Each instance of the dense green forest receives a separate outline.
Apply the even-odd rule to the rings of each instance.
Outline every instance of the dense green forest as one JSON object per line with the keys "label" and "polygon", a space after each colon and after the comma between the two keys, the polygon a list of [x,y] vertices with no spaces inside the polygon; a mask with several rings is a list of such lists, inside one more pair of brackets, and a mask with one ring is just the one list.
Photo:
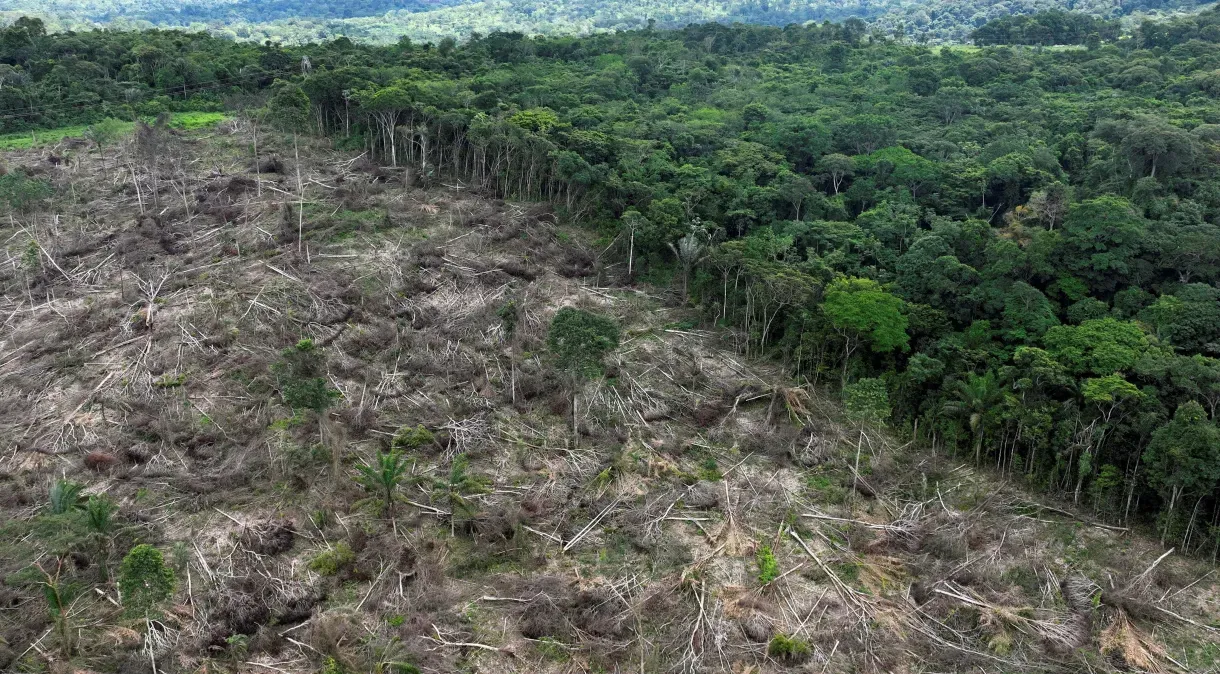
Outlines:
{"label": "dense green forest", "polygon": [[888,35],[908,36],[915,41],[966,41],[973,30],[992,20],[1055,10],[1069,10],[1095,18],[1111,20],[1135,14],[1170,11],[1189,11],[1209,3],[1192,0],[1081,0],[1073,3],[1060,0],[948,0],[941,2],[842,0],[740,0],[653,2],[648,0],[578,1],[485,0],[479,3],[460,0],[364,0],[359,2],[327,3],[314,0],[276,0],[264,3],[247,0],[201,0],[192,2],[149,0],[0,0],[0,15],[39,15],[55,29],[81,29],[103,24],[129,28],[186,27],[240,39],[302,43],[343,36],[358,40],[391,43],[404,34],[418,40],[438,41],[446,37],[466,38],[475,33],[515,31],[531,34],[586,34],[602,31],[641,29],[653,24],[661,28],[677,28],[699,22],[736,22],[782,26],[787,24],[862,19],[870,22],[870,29]]}
{"label": "dense green forest", "polygon": [[777,359],[797,376],[842,389],[849,409],[909,430],[925,441],[1080,504],[1113,521],[1154,518],[1165,538],[1210,555],[1220,542],[1220,289],[1220,9],[1142,27],[1129,36],[1087,49],[1055,50],[1022,47],[928,48],[869,37],[862,22],[781,28],[708,24],[679,30],[531,39],[509,32],[436,45],[361,46],[345,39],[287,50],[177,32],[46,34],[39,21],[20,21],[0,33],[0,106],[7,131],[182,109],[231,107],[252,121],[366,150],[413,181],[453,181],[504,199],[551,201],[568,217],[597,229],[633,275],[688,293],[708,321],[736,331],[744,355]]}

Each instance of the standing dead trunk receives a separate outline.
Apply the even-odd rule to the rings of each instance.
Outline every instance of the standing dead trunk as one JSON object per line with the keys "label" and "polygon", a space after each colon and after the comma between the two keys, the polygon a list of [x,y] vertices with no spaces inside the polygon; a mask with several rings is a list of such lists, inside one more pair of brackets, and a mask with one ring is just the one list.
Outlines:
{"label": "standing dead trunk", "polygon": [[1165,518],[1160,541],[1163,547],[1166,541],[1168,532],[1173,519],[1173,515],[1177,500],[1180,492],[1180,488],[1175,486],[1171,492],[1171,500]]}
{"label": "standing dead trunk", "polygon": [[303,245],[303,208],[304,204],[303,185],[301,175],[298,142],[298,137],[295,131],[293,135],[295,164],[298,192],[298,254],[301,253]]}

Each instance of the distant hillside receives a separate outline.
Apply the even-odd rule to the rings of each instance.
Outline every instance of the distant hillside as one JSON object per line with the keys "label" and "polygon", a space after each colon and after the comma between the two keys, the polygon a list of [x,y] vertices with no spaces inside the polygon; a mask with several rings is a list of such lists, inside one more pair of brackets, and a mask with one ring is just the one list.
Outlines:
{"label": "distant hillside", "polygon": [[646,28],[650,22],[662,28],[712,21],[781,25],[860,18],[887,35],[904,34],[915,40],[933,42],[966,41],[973,30],[994,19],[1053,10],[1069,10],[1108,20],[1146,12],[1190,10],[1210,3],[1187,0],[951,0],[940,2],[921,0],[691,0],[660,2],[653,0],[560,0],[545,3],[537,0],[359,0],[339,3],[314,0],[201,0],[186,3],[161,0],[0,0],[0,16],[39,15],[61,30],[100,25],[136,27],[169,26],[203,28],[238,39],[307,42],[338,36],[383,43],[395,42],[402,35],[429,41],[499,30],[547,34],[588,34],[594,32]]}

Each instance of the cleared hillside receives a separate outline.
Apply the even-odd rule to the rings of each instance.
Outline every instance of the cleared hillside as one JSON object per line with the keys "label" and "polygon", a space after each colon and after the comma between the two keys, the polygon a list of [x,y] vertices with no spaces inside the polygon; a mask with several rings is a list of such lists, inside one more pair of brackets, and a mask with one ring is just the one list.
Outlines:
{"label": "cleared hillside", "polygon": [[[252,128],[228,121],[198,133],[149,128],[104,150],[77,139],[5,154],[5,163],[51,181],[55,194],[0,227],[6,250],[0,356],[0,666],[5,671],[180,672],[1006,672],[1217,671],[1217,585],[1209,565],[1171,555],[1139,533],[1085,519],[975,472],[968,462],[847,419],[830,394],[786,380],[777,366],[740,357],[731,333],[707,328],[664,287],[628,285],[613,243],[568,226],[542,206],[488,199],[448,180],[404,187],[405,173],[307,139],[260,133],[256,165]],[[623,333],[601,377],[575,387],[554,369],[547,330],[560,307],[578,307],[615,320]],[[135,611],[122,559],[140,542],[158,549],[175,577],[170,595]],[[321,415],[285,406],[293,380],[284,374],[302,337],[312,339],[324,387],[339,394]],[[391,509],[356,481],[358,469],[394,447],[408,459]],[[118,506],[104,533],[91,523],[89,495]],[[85,485],[81,495],[64,496],[64,481]]]}

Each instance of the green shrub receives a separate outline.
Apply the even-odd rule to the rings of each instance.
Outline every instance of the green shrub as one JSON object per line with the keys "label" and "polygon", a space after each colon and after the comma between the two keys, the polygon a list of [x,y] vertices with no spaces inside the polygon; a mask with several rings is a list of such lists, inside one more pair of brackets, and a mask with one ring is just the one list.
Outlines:
{"label": "green shrub", "polygon": [[435,442],[435,435],[421,424],[414,427],[407,425],[399,429],[394,438],[392,444],[392,448],[396,450],[403,449],[417,449]]}
{"label": "green shrub", "polygon": [[760,545],[756,553],[756,561],[759,570],[758,577],[759,582],[764,585],[773,581],[780,576],[778,564],[776,559],[770,547],[765,545]]}
{"label": "green shrub", "polygon": [[125,611],[130,615],[148,615],[161,603],[168,599],[173,593],[175,578],[174,571],[166,566],[162,553],[151,545],[141,544],[133,548],[123,560],[120,569],[119,586]]}
{"label": "green shrub", "polygon": [[332,576],[337,574],[341,569],[355,561],[355,554],[347,543],[340,541],[331,548],[320,553],[309,562],[309,568],[324,576]]}
{"label": "green shrub", "polygon": [[295,410],[308,409],[313,410],[320,415],[334,403],[335,399],[341,396],[338,390],[330,387],[326,378],[326,360],[324,355],[311,339],[302,339],[297,344],[282,351],[281,360],[272,366],[272,371],[278,378],[281,395],[286,405]]}
{"label": "green shrub", "polygon": [[515,300],[510,300],[498,308],[496,314],[501,320],[505,335],[511,337],[513,334],[518,321],[518,306]]}
{"label": "green shrub", "polygon": [[35,210],[43,204],[54,192],[50,182],[44,179],[32,178],[22,171],[15,171],[0,176],[0,202],[7,204],[12,211],[23,213],[27,213]]}
{"label": "green shrub", "polygon": [[768,645],[768,654],[772,657],[785,662],[794,663],[803,661],[811,655],[811,648],[806,641],[780,634],[775,636]]}

